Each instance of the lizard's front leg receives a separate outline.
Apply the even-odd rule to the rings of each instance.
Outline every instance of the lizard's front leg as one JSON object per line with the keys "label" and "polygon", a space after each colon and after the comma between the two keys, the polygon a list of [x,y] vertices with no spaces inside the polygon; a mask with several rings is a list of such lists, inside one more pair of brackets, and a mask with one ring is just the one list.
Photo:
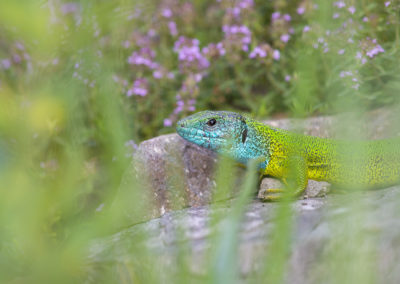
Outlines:
{"label": "lizard's front leg", "polygon": [[265,191],[261,197],[262,201],[274,201],[279,200],[286,197],[292,197],[300,195],[306,188],[308,180],[307,175],[307,166],[306,162],[304,158],[300,156],[292,156],[292,157],[285,159],[285,161],[281,163],[282,169],[282,177],[280,177],[281,181],[285,184],[284,188],[272,188]]}

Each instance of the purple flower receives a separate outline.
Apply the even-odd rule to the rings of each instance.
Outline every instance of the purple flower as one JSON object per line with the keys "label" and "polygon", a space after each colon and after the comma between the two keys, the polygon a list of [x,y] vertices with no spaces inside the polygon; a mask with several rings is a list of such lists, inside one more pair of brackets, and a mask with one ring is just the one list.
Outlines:
{"label": "purple flower", "polygon": [[158,70],[155,70],[153,73],[153,77],[157,79],[161,79],[163,76],[162,72]]}
{"label": "purple flower", "polygon": [[172,36],[174,36],[178,35],[177,27],[175,22],[173,21],[169,21],[168,24],[169,31]]}
{"label": "purple flower", "polygon": [[247,26],[243,25],[239,26],[237,25],[227,26],[229,25],[224,25],[223,27],[223,31],[225,35],[224,42],[225,43],[224,47],[228,46],[232,46],[237,48],[241,48],[244,51],[248,51],[248,46],[251,42],[251,32]]}
{"label": "purple flower", "polygon": [[148,92],[147,88],[148,86],[147,80],[143,78],[139,78],[135,80],[132,86],[127,92],[126,94],[128,97],[133,95],[146,96]]}
{"label": "purple flower", "polygon": [[387,1],[384,3],[385,7],[388,7],[390,5],[391,1]]}
{"label": "purple flower", "polygon": [[286,34],[282,34],[280,38],[282,42],[287,43],[289,41],[290,37],[290,35]]}
{"label": "purple flower", "polygon": [[239,7],[235,7],[231,8],[227,8],[227,13],[231,14],[236,18],[238,18],[239,17],[241,12],[241,8]]}
{"label": "purple flower", "polygon": [[135,140],[127,140],[129,141],[125,142],[124,146],[131,148],[132,150],[136,150],[138,147],[138,145],[133,141]]}
{"label": "purple flower", "polygon": [[168,18],[170,18],[172,15],[172,11],[168,8],[164,8],[166,9],[163,9],[162,13],[163,17]]}
{"label": "purple flower", "polygon": [[348,9],[348,11],[352,14],[354,14],[356,12],[356,8],[354,6],[350,6]]}
{"label": "purple flower", "polygon": [[196,39],[192,39],[186,38],[181,36],[174,44],[174,50],[178,55],[178,59],[180,63],[181,68],[187,68],[197,70],[203,70],[208,68],[210,64],[206,57],[201,53],[199,45],[199,41]]}
{"label": "purple flower", "polygon": [[67,2],[61,6],[61,11],[64,15],[77,12],[79,9],[79,4],[74,2]]}
{"label": "purple flower", "polygon": [[15,43],[16,48],[22,51],[26,50],[25,49],[24,45],[22,43],[18,42]]}
{"label": "purple flower", "polygon": [[254,5],[254,1],[252,0],[242,0],[238,3],[238,7],[240,7],[242,9],[248,9],[253,7]]}
{"label": "purple flower", "polygon": [[339,55],[341,55],[345,53],[345,49],[340,49],[338,52]]}
{"label": "purple flower", "polygon": [[222,42],[216,43],[218,44],[211,43],[207,46],[202,49],[202,53],[211,57],[216,56],[221,56],[225,55],[226,52]]}
{"label": "purple flower", "polygon": [[343,2],[345,1],[337,1],[339,2],[335,2],[334,5],[340,9],[345,7],[347,5]]}
{"label": "purple flower", "polygon": [[376,55],[380,53],[383,53],[384,51],[384,50],[379,44],[375,46],[371,49],[366,52],[366,55],[371,58],[372,58]]}
{"label": "purple flower", "polygon": [[169,127],[173,125],[171,124],[173,124],[171,119],[167,118],[165,119],[164,119],[163,123],[165,127]]}
{"label": "purple flower", "polygon": [[372,39],[368,37],[364,40],[360,42],[361,46],[364,51],[366,56],[372,58],[376,56],[377,54],[385,52],[385,50],[378,44],[376,39]]}
{"label": "purple flower", "polygon": [[279,60],[280,58],[280,51],[278,50],[274,50],[273,53],[273,57],[275,60]]}
{"label": "purple flower", "polygon": [[305,27],[304,25],[303,32],[305,33],[311,30],[310,29],[310,28],[307,24]]}
{"label": "purple flower", "polygon": [[261,58],[263,58],[267,56],[267,52],[265,50],[258,46],[257,45],[249,55],[249,58],[256,58],[257,56]]}
{"label": "purple flower", "polygon": [[333,19],[336,19],[340,17],[340,14],[338,13],[334,13],[333,15]]}
{"label": "purple flower", "polygon": [[272,13],[271,17],[272,21],[279,19],[281,15],[280,12],[275,12],[273,13]]}
{"label": "purple flower", "polygon": [[285,77],[285,81],[288,82],[291,80],[291,76],[290,75],[286,75]]}
{"label": "purple flower", "polygon": [[297,8],[297,13],[300,15],[304,14],[305,10],[305,8],[301,6]]}
{"label": "purple flower", "polygon": [[5,59],[1,60],[2,65],[5,70],[9,69],[11,66],[11,60],[9,59]]}
{"label": "purple flower", "polygon": [[219,53],[221,56],[225,55],[226,52],[223,46],[223,44],[224,43],[220,42],[218,44],[217,42],[216,48],[217,48]]}
{"label": "purple flower", "polygon": [[151,60],[155,57],[155,52],[149,48],[143,48],[138,52],[134,51],[128,59],[128,63],[132,65],[143,65],[148,67],[152,69],[156,68],[159,65]]}
{"label": "purple flower", "polygon": [[370,19],[366,16],[364,16],[362,20],[364,22],[368,22],[369,20]]}
{"label": "purple flower", "polygon": [[283,18],[285,21],[290,22],[291,20],[291,16],[288,14],[284,14]]}
{"label": "purple flower", "polygon": [[152,29],[149,29],[147,33],[148,36],[151,37],[155,37],[157,33],[156,34],[156,30]]}

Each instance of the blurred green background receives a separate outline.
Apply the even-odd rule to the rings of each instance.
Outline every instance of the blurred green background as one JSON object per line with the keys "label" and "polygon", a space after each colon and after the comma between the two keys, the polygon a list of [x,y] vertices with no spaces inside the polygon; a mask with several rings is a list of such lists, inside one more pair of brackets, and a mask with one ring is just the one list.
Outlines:
{"label": "blurred green background", "polygon": [[244,0],[182,1],[178,0],[142,1],[37,1],[0,1],[0,173],[1,187],[0,210],[0,281],[19,279],[26,281],[51,282],[58,278],[68,283],[84,278],[85,249],[93,238],[109,234],[110,222],[119,216],[102,213],[102,207],[112,201],[134,150],[139,142],[161,134],[174,132],[174,122],[198,109],[231,110],[248,113],[258,118],[333,114],[358,108],[365,110],[396,104],[400,88],[399,77],[400,34],[399,3],[394,1]]}

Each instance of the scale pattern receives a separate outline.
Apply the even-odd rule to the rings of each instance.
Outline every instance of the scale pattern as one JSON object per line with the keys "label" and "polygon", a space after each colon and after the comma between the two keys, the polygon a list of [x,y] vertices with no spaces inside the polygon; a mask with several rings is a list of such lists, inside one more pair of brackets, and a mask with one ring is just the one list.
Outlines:
{"label": "scale pattern", "polygon": [[[292,171],[296,171],[298,191],[304,190],[308,179],[325,181],[345,187],[358,188],[375,188],[387,186],[399,183],[400,179],[400,138],[368,141],[342,141],[303,135],[284,130],[271,127],[246,116],[231,112],[209,111],[202,111],[177,122],[177,131],[180,136],[191,142],[229,156],[241,163],[245,164],[252,159],[257,159],[261,162],[259,166],[262,174],[273,176],[284,180],[290,175]],[[212,119],[217,123],[209,125]]]}

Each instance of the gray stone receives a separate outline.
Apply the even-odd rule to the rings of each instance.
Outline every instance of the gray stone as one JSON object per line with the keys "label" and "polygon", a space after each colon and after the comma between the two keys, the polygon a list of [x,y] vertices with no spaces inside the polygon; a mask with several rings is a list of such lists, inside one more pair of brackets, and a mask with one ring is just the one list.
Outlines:
{"label": "gray stone", "polygon": [[[129,227],[111,236],[95,241],[90,249],[87,281],[94,283],[100,281],[104,271],[110,271],[113,280],[124,282],[121,275],[129,275],[135,267],[157,271],[164,283],[172,283],[172,279],[162,278],[173,275],[178,263],[185,264],[189,275],[200,279],[210,273],[210,255],[228,253],[223,260],[237,262],[238,271],[232,271],[244,282],[263,279],[262,275],[270,264],[264,262],[275,258],[267,254],[272,250],[271,241],[279,239],[276,221],[288,217],[291,233],[286,248],[288,252],[287,268],[285,272],[285,283],[326,283],[328,278],[339,282],[349,282],[353,273],[358,273],[357,279],[362,282],[395,283],[400,283],[400,186],[373,191],[337,193],[333,191],[326,195],[330,187],[328,183],[309,181],[304,198],[290,202],[290,210],[280,217],[281,203],[262,203],[255,196],[242,211],[235,210],[236,198],[209,205],[215,186],[214,176],[216,157],[209,151],[186,142],[174,134],[158,137],[142,143],[137,151],[133,162],[124,179],[116,206],[123,206],[133,198],[141,198],[143,206],[125,211],[128,223],[144,222]],[[303,133],[327,137],[336,136],[333,127],[336,118],[312,118],[298,123],[304,125]],[[368,138],[388,137],[394,130],[389,128],[388,115],[376,112],[369,125],[365,127]],[[263,178],[260,193],[267,188],[282,187],[277,179]],[[287,119],[268,123],[277,127],[289,128],[294,124]],[[232,226],[232,218],[239,218],[239,227]],[[132,188],[147,190],[132,193]],[[135,258],[136,253],[141,253],[140,260]],[[148,259],[149,264],[143,263],[143,258]],[[220,236],[222,240],[214,239],[215,235]],[[140,274],[147,271],[134,271]]]}
{"label": "gray stone", "polygon": [[[333,257],[344,257],[350,270],[353,262],[364,261],[372,248],[375,278],[381,283],[398,283],[400,279],[400,217],[400,186],[381,190],[329,195],[325,198],[314,198],[294,201],[291,205],[293,216],[293,232],[287,245],[289,249],[287,276],[286,283],[320,283],[325,281],[321,278],[329,276],[332,262],[337,265],[337,261]],[[135,257],[133,251],[144,248],[154,257],[152,265],[159,267],[168,267],[172,270],[178,257],[177,252],[185,247],[185,260],[192,276],[201,277],[209,273],[209,262],[207,257],[214,251],[212,242],[215,232],[226,237],[230,234],[227,226],[233,213],[234,200],[218,206],[209,205],[170,212],[148,222],[136,225],[107,238],[97,240],[91,248],[91,267],[110,265],[116,269],[122,264]],[[264,260],[268,252],[270,243],[273,238],[277,211],[280,203],[263,203],[253,199],[246,207],[237,232],[233,231],[238,239],[237,247],[238,275],[244,280],[261,273],[265,266]],[[215,214],[221,217],[215,222],[210,221]]]}

